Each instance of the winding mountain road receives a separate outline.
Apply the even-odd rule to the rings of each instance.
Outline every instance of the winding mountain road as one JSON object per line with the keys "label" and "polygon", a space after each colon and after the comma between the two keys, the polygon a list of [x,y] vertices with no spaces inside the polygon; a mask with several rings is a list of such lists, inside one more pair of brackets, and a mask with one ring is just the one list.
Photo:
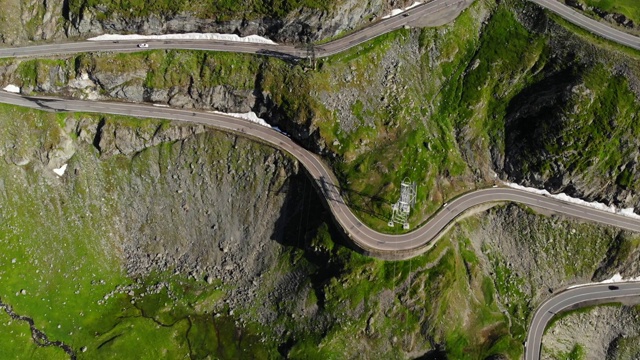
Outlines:
{"label": "winding mountain road", "polygon": [[528,0],[544,8],[557,14],[566,20],[592,33],[609,40],[635,49],[640,51],[640,38],[616,29],[603,23],[588,17],[561,2],[557,0]]}
{"label": "winding mountain road", "polygon": [[[205,124],[224,131],[232,131],[272,145],[289,153],[300,161],[318,186],[337,223],[352,241],[370,255],[385,258],[405,258],[421,253],[457,217],[466,210],[486,203],[512,201],[581,219],[633,231],[640,232],[639,220],[590,208],[519,190],[504,188],[485,189],[465,194],[452,201],[432,217],[428,222],[411,233],[400,235],[383,234],[369,228],[356,218],[342,198],[338,182],[333,174],[320,158],[299,146],[286,136],[265,127],[224,115],[167,108],[161,108],[140,104],[87,101],[37,97],[28,97],[5,93],[0,95],[0,102],[53,111],[79,111],[165,119],[183,122]],[[416,22],[434,25],[452,20],[473,1],[471,0],[434,0],[390,18],[376,22],[370,26],[318,47],[316,51],[317,56],[327,56],[343,51],[380,35]],[[285,45],[199,40],[173,40],[169,41],[149,41],[151,48],[174,49],[190,49],[252,53],[294,58],[303,58],[307,56],[306,50]],[[0,57],[12,57],[21,56],[36,57],[51,56],[55,54],[100,51],[125,52],[143,50],[135,47],[136,41],[83,41],[65,44],[52,44],[0,49]],[[606,26],[579,13],[555,0],[531,0],[574,23],[602,36],[625,45],[640,48],[638,38]]]}
{"label": "winding mountain road", "polygon": [[295,157],[304,167],[313,180],[333,215],[336,222],[348,237],[368,255],[390,259],[408,258],[425,251],[428,245],[440,235],[456,218],[469,209],[488,203],[507,202],[515,202],[576,218],[616,227],[640,233],[640,220],[559,200],[546,196],[510,188],[491,188],[470,192],[450,201],[424,225],[409,233],[398,235],[391,235],[378,232],[368,227],[357,218],[346,204],[341,194],[340,186],[333,173],[321,158],[300,146],[287,136],[267,127],[241,119],[222,114],[152,106],[144,104],[75,100],[45,97],[27,96],[0,92],[0,102],[48,111],[63,112],[85,112],[122,115],[145,118],[157,118],[192,124],[203,124],[219,130],[231,132],[248,137],[285,151]]}
{"label": "winding mountain road", "polygon": [[[324,57],[336,54],[361,44],[374,38],[417,22],[421,25],[436,26],[452,21],[458,16],[460,12],[469,6],[475,0],[434,0],[428,3],[409,9],[402,14],[378,21],[368,26],[343,37],[315,47],[315,57]],[[276,45],[260,43],[239,42],[215,40],[143,40],[151,46],[147,50],[156,49],[204,50],[241,53],[260,54],[284,58],[303,59],[307,57],[307,48],[288,45]],[[82,41],[66,43],[37,45],[21,47],[0,48],[0,58],[17,57],[49,57],[54,55],[104,51],[117,52],[134,52],[146,50],[135,46],[142,41]]]}
{"label": "winding mountain road", "polygon": [[[613,302],[617,299],[628,297],[636,297],[640,296],[640,282],[629,282],[627,283],[601,284],[587,285],[566,290],[557,294],[540,305],[535,314],[532,321],[525,345],[525,360],[536,360],[540,358],[542,339],[546,326],[556,314],[568,309],[590,304],[596,301],[610,300]],[[615,286],[610,288],[611,284]]]}
{"label": "winding mountain road", "polygon": [[[342,231],[368,255],[384,258],[407,258],[423,252],[456,218],[469,209],[483,204],[510,201],[605,225],[613,226],[640,233],[640,220],[510,188],[494,188],[480,190],[465,194],[451,201],[422,226],[408,234],[396,235],[383,234],[369,228],[355,217],[342,198],[339,183],[327,165],[317,156],[301,147],[285,135],[263,126],[225,115],[168,108],[162,108],[141,104],[73,100],[54,98],[25,96],[0,92],[0,102],[48,111],[86,112],[123,115],[146,118],[157,118],[192,124],[202,124],[251,138],[290,153],[302,164],[317,186]],[[356,46],[373,38],[407,25],[442,25],[468,6],[473,0],[434,0],[399,15],[375,23],[340,39],[315,47],[316,57],[329,56]],[[544,327],[554,314],[564,309],[587,301],[616,298],[640,294],[640,284],[620,284],[618,290],[610,290],[604,285],[587,286],[562,292],[543,303],[534,316],[525,347],[525,359],[538,359]],[[285,58],[302,59],[307,57],[307,50],[291,46],[203,40],[148,41],[151,49],[188,49],[260,54]],[[39,45],[16,48],[0,48],[0,58],[15,57],[49,57],[53,55],[100,51],[123,52],[142,51],[135,46],[139,41],[82,41],[72,43]],[[640,40],[636,37],[612,28],[589,18],[555,0],[529,0],[598,35],[634,49],[640,49]]]}
{"label": "winding mountain road", "polygon": [[[432,1],[410,9],[399,15],[378,21],[364,28],[345,36],[322,45],[315,46],[315,57],[327,57],[347,50],[379,36],[406,26],[440,26],[453,20],[474,1],[472,0],[432,0]],[[151,46],[147,49],[207,50],[213,51],[258,54],[291,59],[305,59],[308,55],[306,48],[287,45],[277,45],[214,40],[144,40]],[[0,48],[0,58],[19,57],[49,57],[55,55],[105,51],[114,52],[133,52],[144,51],[136,46],[140,41],[126,41],[83,41],[55,44],[48,44],[19,47]],[[529,0],[559,15],[574,24],[602,37],[632,48],[640,50],[640,38],[613,28],[590,18],[556,0]]]}

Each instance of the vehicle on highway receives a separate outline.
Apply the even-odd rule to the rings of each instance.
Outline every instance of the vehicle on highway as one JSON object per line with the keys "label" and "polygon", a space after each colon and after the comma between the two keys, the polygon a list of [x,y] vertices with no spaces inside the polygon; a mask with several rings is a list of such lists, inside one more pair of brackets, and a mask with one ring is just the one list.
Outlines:
{"label": "vehicle on highway", "polygon": [[146,43],[141,43],[136,45],[138,46],[136,47],[141,48],[147,48],[150,46]]}
{"label": "vehicle on highway", "polygon": [[613,285],[609,285],[608,288],[610,290],[617,290],[620,288],[617,286]]}

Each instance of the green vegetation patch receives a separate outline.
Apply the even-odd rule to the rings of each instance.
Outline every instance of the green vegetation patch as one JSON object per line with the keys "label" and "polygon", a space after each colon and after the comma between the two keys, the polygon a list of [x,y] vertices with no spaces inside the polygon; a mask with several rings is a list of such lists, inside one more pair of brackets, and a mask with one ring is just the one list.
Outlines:
{"label": "green vegetation patch", "polygon": [[0,349],[2,349],[2,356],[7,358],[16,359],[50,359],[54,360],[63,359],[68,359],[68,355],[60,348],[55,346],[43,347],[36,345],[32,338],[29,325],[26,321],[14,320],[3,310],[0,310],[0,332],[3,336],[0,337]]}
{"label": "green vegetation patch", "polygon": [[556,359],[561,360],[581,360],[585,359],[585,351],[582,345],[577,344],[567,353],[560,353],[556,358]]}
{"label": "green vegetation patch", "polygon": [[[49,78],[54,77],[54,85],[64,85],[61,79],[57,78],[57,68],[63,69],[69,65],[69,62],[65,60],[37,59],[28,60],[20,62],[16,72],[18,78],[21,82],[23,86],[31,87],[32,88],[36,87],[40,79]],[[52,75],[52,71],[54,71],[53,77]]]}
{"label": "green vegetation patch", "polygon": [[[3,285],[0,291],[0,298],[18,314],[32,318],[37,329],[43,331],[51,341],[59,340],[72,347],[79,358],[126,358],[135,355],[142,359],[179,358],[191,355],[202,357],[210,355],[229,359],[239,357],[272,358],[275,350],[268,350],[256,337],[256,325],[243,326],[218,314],[228,311],[220,303],[228,289],[215,282],[211,284],[173,274],[173,270],[141,277],[132,278],[124,272],[120,256],[122,243],[113,226],[122,212],[119,198],[122,187],[137,176],[144,177],[149,171],[132,167],[130,158],[119,155],[100,160],[95,148],[78,140],[75,145],[80,147],[68,161],[69,168],[79,169],[70,177],[59,178],[40,163],[45,150],[54,154],[67,135],[63,128],[72,118],[61,119],[59,114],[39,112],[2,104],[0,111],[4,126],[0,130],[0,203],[0,276]],[[10,357],[65,358],[66,354],[57,347],[39,348],[31,339],[26,323],[10,320],[3,311],[0,318],[3,354]],[[110,120],[122,127],[131,126],[144,133],[146,127],[161,128],[164,122],[117,117]],[[76,113],[77,118],[97,124],[100,117]],[[202,337],[202,333],[218,335],[215,347]],[[144,157],[145,150],[137,157]]]}
{"label": "green vegetation patch", "polygon": [[[340,157],[333,164],[349,202],[361,218],[377,229],[394,232],[403,231],[386,227],[391,211],[390,204],[398,199],[400,182],[406,177],[418,183],[417,204],[409,220],[416,227],[445,202],[463,191],[489,184],[494,175],[487,171],[494,159],[492,153],[498,154],[504,150],[504,119],[510,99],[532,82],[546,62],[547,50],[543,36],[528,32],[515,18],[513,5],[495,5],[476,2],[453,23],[442,28],[416,31],[401,30],[383,36],[325,60],[312,81],[324,103],[341,102],[330,95],[338,89],[336,97],[347,98],[357,93],[348,111],[338,108],[317,114],[317,126],[328,147]],[[480,15],[486,12],[491,14],[485,26]],[[351,118],[350,123],[345,126],[345,118]]]}
{"label": "green vegetation patch", "polygon": [[[540,109],[512,122],[507,132],[511,134],[509,154],[511,162],[520,173],[536,172],[542,175],[544,179],[558,176],[561,171],[567,176],[579,176],[591,186],[606,186],[623,189],[639,189],[638,175],[634,167],[635,139],[640,135],[640,129],[635,120],[640,109],[640,104],[632,91],[625,77],[613,75],[602,65],[597,65],[591,68],[580,69],[580,76],[575,72],[579,70],[570,68],[557,75],[558,84],[564,82],[573,87],[572,93],[569,98],[557,101],[556,113],[551,116]],[[530,100],[526,94],[516,102],[521,103]],[[549,85],[550,81],[545,81],[535,86],[540,87]]]}
{"label": "green vegetation patch", "polygon": [[[456,227],[452,234],[443,238],[426,254],[407,261],[385,262],[361,256],[330,240],[326,225],[321,224],[309,243],[311,248],[303,251],[291,248],[290,261],[281,263],[281,271],[288,273],[308,272],[310,296],[304,301],[307,307],[318,308],[313,319],[329,319],[318,333],[300,329],[302,324],[314,320],[296,316],[283,316],[274,323],[275,328],[282,322],[291,333],[286,341],[289,345],[283,355],[289,358],[332,359],[359,356],[370,353],[370,349],[376,349],[376,357],[395,358],[406,358],[408,353],[421,348],[439,356],[460,359],[473,359],[502,354],[517,359],[522,353],[521,343],[511,335],[508,325],[509,321],[495,302],[495,289],[490,279],[484,276],[480,263],[464,233],[475,229],[478,223],[471,219]],[[288,305],[282,304],[279,310],[287,314]]]}
{"label": "green vegetation patch", "polygon": [[640,23],[640,5],[637,1],[631,0],[581,0],[589,6],[595,7],[611,13],[619,13],[624,15],[630,19],[634,21],[635,25]]}

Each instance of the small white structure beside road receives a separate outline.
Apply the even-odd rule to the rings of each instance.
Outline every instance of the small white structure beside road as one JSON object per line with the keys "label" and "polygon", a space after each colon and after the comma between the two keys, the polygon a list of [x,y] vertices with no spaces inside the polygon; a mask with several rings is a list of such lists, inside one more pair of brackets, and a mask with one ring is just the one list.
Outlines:
{"label": "small white structure beside road", "polygon": [[402,224],[404,230],[409,230],[408,216],[410,215],[411,206],[415,205],[417,191],[415,182],[411,182],[407,177],[401,182],[401,190],[400,199],[392,207],[392,216],[388,224],[391,228],[396,223]]}

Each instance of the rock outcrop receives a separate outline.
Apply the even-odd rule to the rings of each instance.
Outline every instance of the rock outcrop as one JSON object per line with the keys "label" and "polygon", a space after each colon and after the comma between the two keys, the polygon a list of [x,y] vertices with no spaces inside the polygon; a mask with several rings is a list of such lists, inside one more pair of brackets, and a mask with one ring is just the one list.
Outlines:
{"label": "rock outcrop", "polygon": [[183,13],[161,16],[153,14],[147,17],[132,18],[121,12],[114,12],[105,17],[104,13],[105,9],[101,7],[84,7],[79,14],[70,14],[69,22],[67,26],[67,35],[73,37],[82,37],[107,33],[129,33],[152,34],[199,32],[233,33],[242,36],[255,34],[268,37],[277,42],[290,43],[305,43],[335,36],[345,31],[353,30],[386,13],[392,8],[408,5],[412,1],[402,0],[347,0],[334,2],[328,10],[300,8],[290,12],[283,18],[246,18],[241,14],[234,20],[222,21],[215,19],[203,19],[192,13]]}
{"label": "rock outcrop", "polygon": [[597,306],[586,311],[582,311],[570,314],[559,320],[547,331],[542,340],[543,351],[540,359],[556,359],[561,354],[567,354],[573,351],[576,347],[582,349],[583,358],[590,359],[636,359],[640,354],[640,346],[638,342],[640,338],[640,314],[638,307],[618,306]]}
{"label": "rock outcrop", "polygon": [[2,15],[0,18],[0,44],[18,44],[29,40],[40,41],[49,41],[59,39],[65,36],[65,32],[63,28],[64,20],[64,15],[67,10],[65,6],[66,1],[62,0],[5,0],[0,3],[2,10]]}
{"label": "rock outcrop", "polygon": [[70,9],[67,1],[59,0],[31,0],[24,2],[13,0],[6,0],[2,10],[8,13],[7,18],[21,18],[20,26],[0,19],[0,43],[15,45],[30,40],[60,40],[66,37],[81,38],[105,34],[131,33],[148,34],[207,32],[237,34],[243,36],[255,34],[268,37],[277,42],[288,43],[303,43],[329,38],[365,25],[389,13],[391,9],[409,5],[413,1],[407,0],[343,0],[335,2],[325,9],[298,7],[288,12],[282,17],[272,17],[240,13],[225,17],[225,19],[205,18],[195,12],[180,12],[164,14],[153,13],[143,16],[131,16],[128,9],[113,9],[103,5],[74,7]]}
{"label": "rock outcrop", "polygon": [[[4,190],[27,186],[24,181],[37,193],[41,191],[47,193],[47,201],[67,203],[77,200],[80,192],[84,208],[64,219],[78,228],[108,225],[108,232],[91,241],[107,246],[109,254],[118,256],[129,277],[142,278],[154,271],[174,271],[199,281],[211,279],[234,285],[227,303],[232,308],[251,302],[261,285],[261,277],[273,267],[279,254],[284,251],[283,244],[291,242],[286,231],[303,206],[296,200],[302,191],[309,192],[312,188],[306,177],[299,173],[298,163],[283,153],[250,140],[205,129],[201,126],[181,126],[150,120],[127,123],[126,119],[79,116],[68,116],[61,128],[53,118],[39,118],[40,125],[33,125],[33,119],[23,118],[6,119],[5,126],[0,131],[0,156],[1,160],[0,198],[16,195]],[[51,170],[63,164],[66,170],[63,175],[57,175]],[[270,277],[269,281],[280,282],[280,277]],[[33,131],[23,131],[26,126],[34,127]],[[81,190],[87,184],[91,184],[88,191]],[[273,297],[285,297],[280,292]],[[304,280],[299,278],[291,286]]]}
{"label": "rock outcrop", "polygon": [[595,14],[602,19],[613,24],[629,29],[637,29],[637,26],[634,21],[626,17],[624,14],[607,12],[597,7],[589,6],[585,4],[578,0],[565,0],[566,4],[577,9],[581,11],[591,12]]}

